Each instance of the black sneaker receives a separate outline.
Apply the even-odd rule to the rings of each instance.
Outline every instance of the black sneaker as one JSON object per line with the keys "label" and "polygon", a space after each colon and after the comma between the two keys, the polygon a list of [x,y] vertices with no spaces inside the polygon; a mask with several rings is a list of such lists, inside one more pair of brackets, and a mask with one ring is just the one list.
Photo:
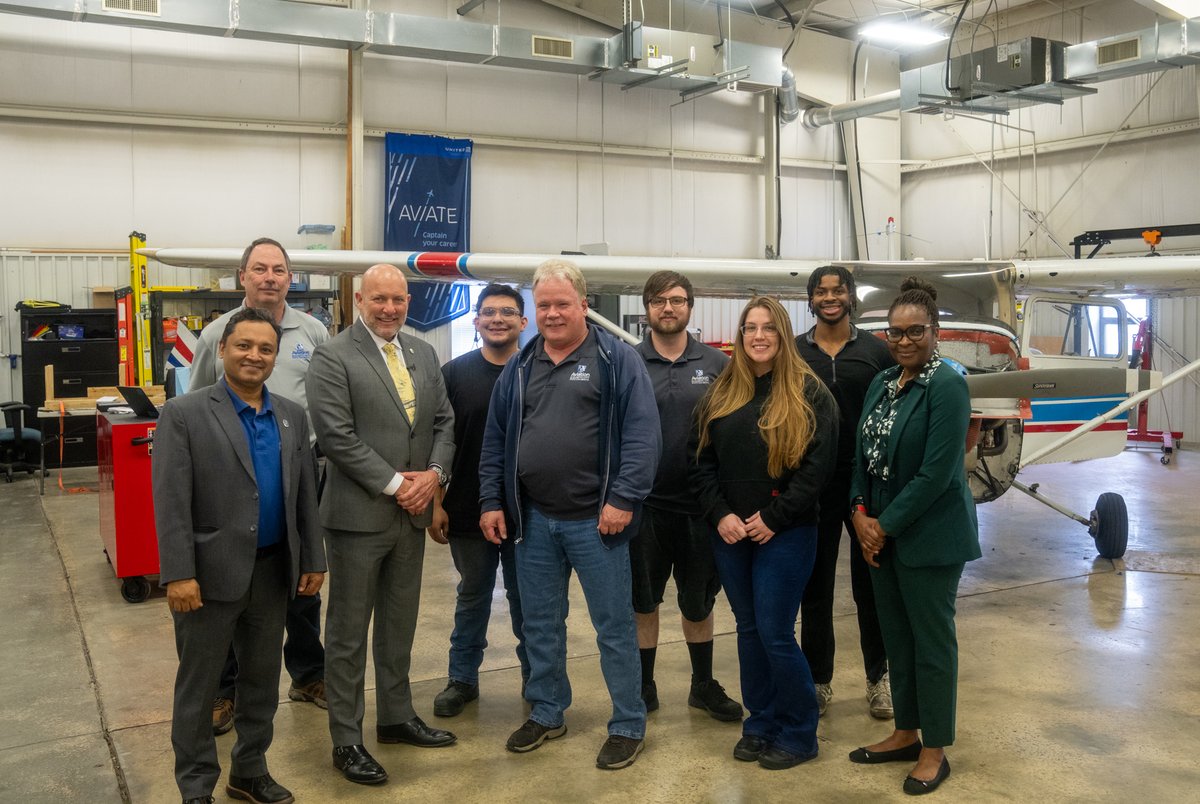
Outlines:
{"label": "black sneaker", "polygon": [[615,770],[627,767],[633,763],[644,747],[644,740],[636,739],[619,735],[609,735],[602,747],[597,757],[596,766],[601,769]]}
{"label": "black sneaker", "polygon": [[443,691],[436,696],[434,702],[434,715],[441,717],[454,717],[461,713],[467,703],[476,700],[479,695],[478,685],[471,685],[461,682],[451,680]]}
{"label": "black sneaker", "polygon": [[642,685],[641,696],[645,704],[647,713],[655,711],[659,708],[659,702],[656,685],[655,681],[652,680]]}
{"label": "black sneaker", "polygon": [[511,734],[506,744],[507,750],[518,753],[528,752],[538,748],[547,740],[559,738],[565,734],[567,730],[565,724],[555,728],[548,727],[529,719],[518,729]]}
{"label": "black sneaker", "polygon": [[714,679],[692,683],[688,701],[689,706],[706,710],[712,718],[722,721],[740,721],[743,715],[742,706],[727,695],[723,687]]}

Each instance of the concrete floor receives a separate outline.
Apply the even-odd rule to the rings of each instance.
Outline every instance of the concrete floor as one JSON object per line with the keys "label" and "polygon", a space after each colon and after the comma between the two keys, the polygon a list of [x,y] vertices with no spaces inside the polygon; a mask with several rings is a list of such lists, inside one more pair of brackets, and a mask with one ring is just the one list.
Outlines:
{"label": "concrete floor", "polygon": [[[1186,451],[1165,468],[1147,451],[1089,464],[1034,467],[1022,479],[1085,514],[1103,489],[1125,494],[1131,515],[1130,551],[1124,561],[1099,560],[1084,529],[1015,492],[980,508],[984,559],[967,565],[959,600],[960,677],[958,741],[949,752],[954,774],[938,793],[943,800],[1196,801],[1200,787],[1200,689],[1195,676],[1200,663],[1200,543],[1197,539],[1199,460]],[[498,593],[480,700],[452,721],[432,717],[432,698],[443,686],[456,578],[447,549],[430,542],[412,675],[418,711],[430,722],[457,732],[459,744],[441,751],[367,743],[392,776],[380,789],[351,785],[332,769],[324,711],[288,701],[283,680],[275,743],[269,755],[272,773],[304,801],[711,801],[715,802],[900,800],[905,765],[862,767],[847,762],[847,751],[885,736],[889,728],[867,715],[845,555],[839,577],[836,627],[839,641],[833,702],[819,729],[821,757],[789,772],[769,772],[730,757],[740,730],[687,707],[688,660],[673,602],[665,603],[657,675],[662,708],[650,717],[646,751],[631,769],[609,773],[593,768],[609,711],[583,598],[575,588],[568,649],[576,702],[567,715],[568,736],[526,756],[506,753],[502,743],[525,716],[502,592]],[[126,604],[101,550],[95,493],[63,493],[51,482],[41,499],[30,476],[0,485],[0,638],[5,695],[0,703],[0,801],[177,802],[169,740],[170,694],[175,666],[171,624],[161,591],[140,605]],[[722,598],[717,607],[716,675],[736,697],[738,684],[732,618]],[[66,487],[95,487],[95,470],[69,470]],[[373,679],[368,675],[368,731],[373,732]],[[234,734],[217,738],[225,766]]]}

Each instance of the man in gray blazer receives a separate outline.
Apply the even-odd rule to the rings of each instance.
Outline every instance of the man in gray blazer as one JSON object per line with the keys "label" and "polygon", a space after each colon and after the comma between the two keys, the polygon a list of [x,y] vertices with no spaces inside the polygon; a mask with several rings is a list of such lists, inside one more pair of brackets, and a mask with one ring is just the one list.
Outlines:
{"label": "man in gray blazer", "polygon": [[428,727],[413,710],[408,675],[420,593],[425,529],[431,524],[433,491],[446,483],[453,456],[453,416],[435,350],[422,340],[400,332],[411,299],[403,272],[383,263],[369,268],[355,297],[361,319],[315,351],[306,380],[310,414],[327,463],[326,486],[320,506],[321,523],[326,527],[332,582],[327,594],[326,647],[326,687],[334,766],[352,782],[375,785],[387,780],[387,773],[364,748],[362,733],[367,634],[373,613],[375,617],[373,651],[376,681],[377,738],[380,743],[402,742],[425,747],[447,746],[457,739],[449,732]]}
{"label": "man in gray blazer", "polygon": [[273,735],[287,601],[293,594],[316,595],[324,580],[325,558],[317,511],[314,469],[305,413],[299,405],[269,392],[264,385],[275,364],[281,331],[267,313],[249,308],[229,318],[219,347],[225,375],[217,384],[169,401],[156,428],[152,470],[154,503],[161,577],[174,623],[179,666],[175,684],[172,729],[176,780],[184,802],[209,802],[220,773],[210,715],[211,704],[231,642],[240,660],[235,742],[226,792],[233,798],[277,804],[293,801],[291,794],[271,778],[264,758]]}

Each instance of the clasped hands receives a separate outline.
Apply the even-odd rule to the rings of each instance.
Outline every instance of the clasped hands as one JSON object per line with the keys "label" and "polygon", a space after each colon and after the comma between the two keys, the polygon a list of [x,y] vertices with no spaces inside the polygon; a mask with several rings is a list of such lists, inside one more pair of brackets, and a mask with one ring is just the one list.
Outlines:
{"label": "clasped hands", "polygon": [[750,540],[759,544],[764,544],[776,535],[774,531],[767,526],[761,517],[761,512],[756,512],[744,521],[735,514],[728,514],[719,521],[717,528],[718,534],[724,542],[731,545],[743,539],[749,538]]}
{"label": "clasped hands", "polygon": [[872,567],[879,567],[876,557],[884,547],[887,535],[879,523],[878,519],[869,516],[861,511],[855,511],[852,521],[860,546],[864,560]]}
{"label": "clasped hands", "polygon": [[404,471],[400,473],[404,479],[394,495],[396,502],[408,513],[415,516],[423,513],[429,505],[438,486],[438,476],[432,469],[421,471]]}

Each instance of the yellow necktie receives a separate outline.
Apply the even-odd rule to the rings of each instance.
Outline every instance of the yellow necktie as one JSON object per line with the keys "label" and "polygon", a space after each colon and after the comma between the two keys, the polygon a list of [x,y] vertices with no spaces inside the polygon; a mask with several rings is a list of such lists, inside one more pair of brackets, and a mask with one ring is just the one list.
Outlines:
{"label": "yellow necktie", "polygon": [[410,375],[405,364],[398,359],[397,348],[394,343],[388,342],[383,347],[386,358],[386,363],[396,389],[407,414],[410,424],[415,422],[416,412],[416,399]]}

